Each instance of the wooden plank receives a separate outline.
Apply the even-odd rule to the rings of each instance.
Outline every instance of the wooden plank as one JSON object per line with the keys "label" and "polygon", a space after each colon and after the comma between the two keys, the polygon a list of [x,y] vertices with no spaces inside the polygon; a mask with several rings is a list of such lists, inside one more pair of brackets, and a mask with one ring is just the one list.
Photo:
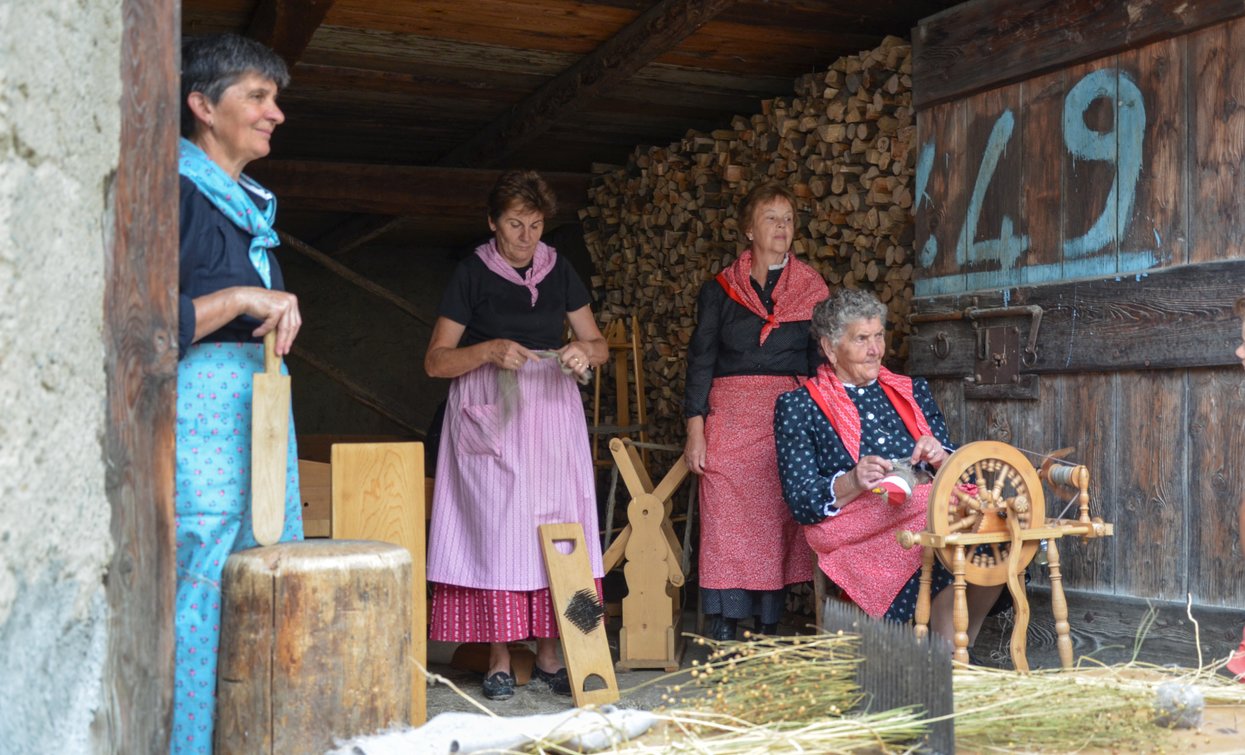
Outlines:
{"label": "wooden plank", "polygon": [[1189,375],[1188,507],[1189,537],[1188,569],[1190,576],[1189,590],[1200,603],[1230,606],[1245,606],[1245,564],[1239,556],[1238,506],[1245,492],[1245,471],[1240,463],[1241,449],[1245,447],[1245,424],[1239,419],[1245,415],[1245,396],[1240,366],[1221,369],[1192,371]]}
{"label": "wooden plank", "polygon": [[104,487],[111,514],[110,539],[112,549],[104,587],[108,606],[107,649],[93,739],[100,752],[166,752],[171,728],[174,656],[173,615],[176,573],[174,531],[174,431],[176,418],[177,318],[177,239],[176,104],[178,96],[177,3],[166,0],[126,0],[122,1],[120,149],[115,181],[106,193],[111,202],[104,287],[103,334],[107,421],[102,451],[108,472]]}
{"label": "wooden plank", "polygon": [[[502,171],[494,169],[449,168],[406,165],[379,165],[306,161],[265,160],[256,163],[247,173],[279,197],[282,206],[375,214],[476,216],[484,226],[488,193]],[[542,174],[558,199],[559,211],[551,221],[576,219],[579,210],[586,206],[591,175],[550,171]]]}
{"label": "wooden plank", "polygon": [[331,471],[329,463],[306,460],[301,457],[298,462],[300,496],[302,504],[303,529],[306,538],[331,537]]}
{"label": "wooden plank", "polygon": [[913,31],[914,104],[921,109],[982,90],[1187,33],[1206,26],[1245,15],[1245,6],[1238,0],[1200,0],[1194,4],[1183,0],[1126,0],[1122,2],[1102,2],[1098,0],[1062,0],[1052,5],[1051,0],[979,0],[958,5],[920,22]]}
{"label": "wooden plank", "polygon": [[[1107,595],[1097,592],[1067,590],[1067,597],[1073,646],[1076,657],[1108,664],[1126,663],[1133,659],[1135,640],[1140,639],[1137,657],[1138,662],[1160,665],[1176,664],[1188,668],[1196,668],[1227,656],[1238,644],[1245,612],[1238,607],[1220,608],[1195,604],[1192,611],[1197,627],[1187,618],[1184,601],[1158,601]],[[1027,653],[1033,668],[1058,668],[1059,660],[1056,652],[1054,624],[1048,588],[1031,587],[1028,594],[1031,612]],[[987,618],[974,647],[975,653],[989,661],[1010,668],[1008,652],[1011,624],[1008,614]],[[1139,629],[1148,624],[1150,629],[1139,639]],[[1155,613],[1153,623],[1146,621],[1151,608]],[[1200,652],[1194,641],[1200,637]]]}
{"label": "wooden plank", "polygon": [[1113,57],[1070,68],[1066,71],[1071,88],[1065,96],[1062,135],[1064,181],[1062,215],[1063,237],[1061,271],[1051,270],[1046,280],[1092,277],[1113,274],[1118,271],[1118,258],[1119,198],[1116,190],[1117,158],[1117,126],[1121,125],[1119,102],[1119,74]]}
{"label": "wooden plank", "polygon": [[[583,529],[579,523],[549,523],[538,526],[541,549],[560,636],[560,640],[575,706],[581,707],[591,704],[603,705],[617,701],[620,696],[608,642],[600,599],[596,592]],[[594,606],[601,607],[602,613],[593,620],[590,610]],[[591,596],[585,600],[585,591]],[[594,678],[600,685],[591,682]]]}
{"label": "wooden plank", "polygon": [[323,21],[326,14],[333,6],[335,0],[260,0],[252,16],[247,35],[261,42],[271,48],[286,61],[287,65],[292,68],[301,57],[308,44]]}
{"label": "wooden plank", "polygon": [[409,552],[412,564],[411,583],[411,656],[416,662],[412,669],[412,688],[411,724],[417,726],[426,721],[426,681],[420,666],[427,667],[427,581],[426,577],[424,448],[422,443],[380,443],[376,444],[335,444],[332,450],[332,530],[335,539],[372,540],[400,545]]}
{"label": "wooden plank", "polygon": [[[1119,520],[1126,515],[1119,503],[1123,464],[1118,463],[1120,438],[1133,430],[1132,424],[1123,424],[1120,419],[1119,376],[1098,373],[1079,375],[1062,375],[1042,380],[1050,383],[1057,430],[1049,446],[1040,450],[1049,451],[1064,447],[1076,447],[1066,460],[1086,466],[1090,472],[1090,490],[1091,512],[1116,526],[1117,535],[1082,543],[1074,538],[1064,538],[1059,544],[1064,587],[1092,589],[1110,593],[1114,590],[1119,571],[1139,567],[1131,558],[1128,529],[1120,534]],[[1047,517],[1058,516],[1072,495],[1069,491],[1055,491],[1047,487],[1048,495],[1057,492],[1064,497],[1047,498]],[[1044,570],[1034,581],[1046,581]],[[1075,516],[1072,508],[1067,516]]]}
{"label": "wooden plank", "polygon": [[324,375],[343,389],[350,398],[376,412],[382,416],[421,438],[426,435],[426,431],[420,427],[401,410],[396,407],[388,400],[378,396],[357,381],[351,378],[343,371],[332,365],[307,349],[296,344],[290,354]]}
{"label": "wooden plank", "polygon": [[1183,598],[1187,590],[1189,517],[1197,517],[1197,510],[1187,495],[1185,459],[1187,435],[1184,376],[1180,371],[1118,374],[1117,464],[1113,471],[1119,477],[1115,496],[1119,506],[1116,525],[1117,571],[1115,577],[1116,593],[1173,600]]}
{"label": "wooden plank", "polygon": [[1189,106],[1191,154],[1190,172],[1192,205],[1190,236],[1190,260],[1197,261],[1245,257],[1245,238],[1239,218],[1239,201],[1245,190],[1245,173],[1239,169],[1245,158],[1245,110],[1237,104],[1245,101],[1245,21],[1236,21],[1197,33],[1189,38]]}
{"label": "wooden plank", "polygon": [[[1035,364],[1021,366],[1021,373],[1044,373],[1219,366],[1236,362],[1231,352],[1239,342],[1239,321],[1231,309],[1245,279],[1245,261],[1227,261],[1167,268],[1155,272],[1083,281],[1016,288],[1005,291],[916,299],[913,308],[919,316],[964,312],[968,308],[986,308],[1035,304],[1043,308]],[[960,378],[974,373],[975,343],[971,321],[963,320],[918,323],[909,337],[908,374]],[[1022,342],[1028,336],[1029,318],[1025,316],[983,321],[989,324],[1015,324],[1021,326]],[[940,343],[939,334],[946,336],[946,348]]]}
{"label": "wooden plank", "polygon": [[[1130,82],[1136,85],[1144,120],[1140,149],[1135,152],[1126,144],[1133,136],[1118,127],[1120,159],[1117,166],[1121,188],[1118,230],[1121,271],[1136,269],[1131,261],[1145,251],[1159,264],[1165,266],[1189,262],[1187,195],[1188,120],[1185,115],[1186,98],[1191,94],[1186,77],[1186,37],[1157,42],[1140,49],[1120,54],[1118,64],[1121,71],[1121,99],[1131,98]],[[1132,194],[1124,192],[1128,185],[1135,186]],[[1198,261],[1213,261],[1221,256]],[[1135,154],[1138,164],[1132,165]]]}
{"label": "wooden plank", "polygon": [[962,245],[957,245],[967,206],[967,197],[973,176],[968,175],[970,166],[965,147],[965,105],[961,102],[945,104],[918,114],[917,121],[920,146],[917,159],[915,191],[915,246],[918,276],[915,281],[916,295],[925,296],[964,290],[964,277],[959,265],[967,249]]}
{"label": "wooden plank", "polygon": [[1019,281],[1027,283],[1048,281],[1045,270],[1057,268],[1062,258],[1063,230],[1060,220],[1064,200],[1062,118],[1067,82],[1067,72],[1059,71],[1029,80],[1021,84],[1021,103],[1018,127],[1022,166],[1022,185],[1017,231],[1028,236],[1028,243],[1019,272]]}
{"label": "wooden plank", "polygon": [[736,0],[663,0],[638,17],[590,54],[581,59],[441,159],[440,165],[479,167],[493,164],[520,145],[543,132],[566,112],[582,107],[589,100],[600,95],[676,45],[721,11],[733,4]]}

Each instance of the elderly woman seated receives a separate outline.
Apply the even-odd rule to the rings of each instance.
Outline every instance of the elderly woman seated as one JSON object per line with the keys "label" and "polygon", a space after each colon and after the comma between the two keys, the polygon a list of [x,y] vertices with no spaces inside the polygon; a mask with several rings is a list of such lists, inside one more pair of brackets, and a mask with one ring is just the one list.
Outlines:
{"label": "elderly woman seated", "polygon": [[[779,471],[784,497],[795,519],[799,521],[824,573],[868,615],[902,623],[912,620],[919,584],[921,549],[903,550],[893,534],[899,529],[924,530],[930,485],[927,481],[906,492],[888,495],[882,481],[899,465],[931,472],[937,469],[953,450],[944,419],[925,380],[894,374],[881,365],[886,349],[884,320],[887,309],[870,293],[842,288],[813,309],[812,330],[829,361],[808,384],[778,397],[774,421]],[[952,590],[941,590],[952,581],[949,573],[938,564],[932,583],[931,629],[952,640]],[[968,586],[970,645],[1002,587]]]}

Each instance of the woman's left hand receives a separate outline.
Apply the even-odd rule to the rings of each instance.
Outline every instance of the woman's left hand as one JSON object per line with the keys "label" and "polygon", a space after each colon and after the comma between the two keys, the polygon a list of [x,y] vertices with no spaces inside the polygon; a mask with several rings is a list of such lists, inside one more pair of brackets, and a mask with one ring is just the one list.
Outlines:
{"label": "woman's left hand", "polygon": [[573,341],[558,350],[559,360],[562,366],[570,369],[577,378],[582,377],[592,366],[587,353],[578,341]]}
{"label": "woman's left hand", "polygon": [[948,455],[941,442],[929,435],[922,435],[917,441],[909,461],[914,465],[923,461],[927,462],[936,469],[944,462]]}

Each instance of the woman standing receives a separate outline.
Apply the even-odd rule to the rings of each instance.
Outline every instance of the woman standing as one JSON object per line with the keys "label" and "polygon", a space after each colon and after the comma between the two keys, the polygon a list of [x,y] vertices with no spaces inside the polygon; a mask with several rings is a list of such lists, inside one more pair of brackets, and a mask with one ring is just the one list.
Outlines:
{"label": "woman standing", "polygon": [[[588,292],[567,261],[540,240],[545,221],[557,209],[552,192],[536,172],[509,171],[500,177],[488,198],[488,223],[495,236],[459,265],[444,295],[424,361],[430,377],[452,378],[437,464],[428,558],[428,579],[434,583],[429,634],[436,641],[490,643],[490,660],[482,688],[486,697],[499,701],[514,695],[514,680],[507,642],[537,637],[535,675],[562,696],[571,694],[567,673],[557,653],[558,634],[538,537],[539,524],[577,521],[583,526],[594,577],[602,578],[594,482],[585,417],[576,378],[607,359],[607,347],[590,310]],[[569,322],[575,338],[563,346],[564,323]]]}
{"label": "woman standing", "polygon": [[[241,173],[250,161],[268,155],[270,135],[285,118],[275,101],[279,90],[289,83],[285,64],[275,53],[255,41],[234,35],[186,39],[182,48],[180,175],[179,345],[175,491],[177,565],[174,714],[171,748],[174,753],[210,753],[212,749],[220,601],[219,585],[224,563],[232,552],[257,546],[250,524],[250,441],[252,376],[263,369],[262,336],[275,329],[277,354],[287,355],[302,323],[297,300],[284,290],[282,272],[270,249],[279,243],[274,229],[275,197]],[[283,541],[303,538],[295,437],[291,417]]]}
{"label": "woman standing", "polygon": [[684,456],[690,470],[700,476],[701,532],[699,567],[702,610],[712,620],[710,635],[719,640],[734,640],[739,619],[757,615],[761,633],[774,634],[784,609],[786,585],[811,580],[811,554],[798,525],[783,504],[773,440],[773,411],[775,399],[815,373],[820,357],[808,327],[813,306],[829,294],[825,282],[816,271],[790,254],[795,230],[795,198],[780,184],[768,183],[755,187],[742,202],[737,216],[750,245],[735,262],[702,287],[697,304],[697,324],[689,347],[685,402],[687,437]]}

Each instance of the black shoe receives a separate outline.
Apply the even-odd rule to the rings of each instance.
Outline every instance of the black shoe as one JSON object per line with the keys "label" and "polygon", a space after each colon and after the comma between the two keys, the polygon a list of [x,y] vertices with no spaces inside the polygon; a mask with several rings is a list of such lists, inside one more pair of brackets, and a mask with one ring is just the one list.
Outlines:
{"label": "black shoe", "polygon": [[515,686],[515,679],[510,673],[499,671],[485,677],[482,685],[484,696],[490,700],[506,700],[514,696]]}
{"label": "black shoe", "polygon": [[572,692],[568,674],[566,668],[564,667],[555,672],[547,672],[534,665],[533,668],[533,677],[546,683],[554,694],[564,696],[571,696]]}
{"label": "black shoe", "polygon": [[735,641],[737,638],[737,620],[719,616],[715,620],[710,634],[710,638],[716,641]]}
{"label": "black shoe", "polygon": [[769,624],[761,623],[759,630],[759,634],[764,636],[773,637],[778,635],[778,623]]}

